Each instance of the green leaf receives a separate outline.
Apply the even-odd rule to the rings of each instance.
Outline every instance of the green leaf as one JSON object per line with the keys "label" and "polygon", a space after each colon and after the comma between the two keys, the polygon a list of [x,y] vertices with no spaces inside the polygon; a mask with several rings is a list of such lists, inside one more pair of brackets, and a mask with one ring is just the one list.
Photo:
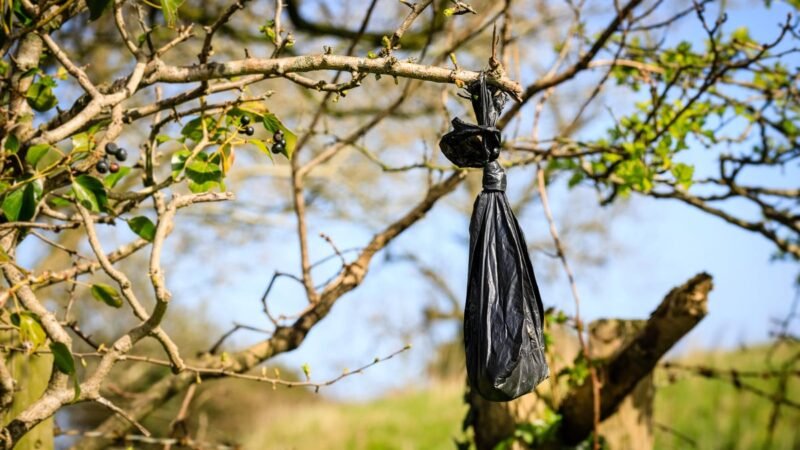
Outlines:
{"label": "green leaf", "polygon": [[38,316],[30,312],[24,312],[11,314],[11,323],[19,328],[20,338],[23,342],[30,342],[32,345],[32,350],[35,350],[46,342],[47,336],[41,325]]}
{"label": "green leaf", "polygon": [[7,194],[2,204],[2,210],[7,220],[11,222],[18,220],[22,207],[24,192],[24,187]]}
{"label": "green leaf", "polygon": [[18,138],[14,135],[9,135],[4,145],[5,150],[10,154],[15,154],[18,152],[20,145]]}
{"label": "green leaf", "polygon": [[111,188],[115,187],[118,182],[131,171],[130,167],[126,166],[120,166],[119,171],[115,173],[111,173],[106,176],[103,180],[103,182],[107,188],[111,189]]}
{"label": "green leaf", "polygon": [[216,126],[216,121],[211,117],[206,116],[201,120],[200,116],[188,122],[181,130],[181,135],[193,141],[198,142],[203,138],[203,123],[205,123],[206,131],[212,136]]}
{"label": "green leaf", "polygon": [[34,216],[42,191],[42,184],[41,180],[34,180],[26,183],[24,187],[19,188],[8,194],[5,198],[2,204],[2,209],[5,216],[8,221],[28,221]]}
{"label": "green leaf", "polygon": [[574,172],[572,176],[570,178],[568,182],[568,188],[572,188],[579,184],[584,178],[584,174],[581,172]]}
{"label": "green leaf", "polygon": [[226,114],[227,125],[237,127],[242,126],[241,119],[246,116],[251,122],[261,120],[261,114],[254,111],[240,108],[234,108]]}
{"label": "green leaf", "polygon": [[217,180],[222,172],[218,163],[211,161],[206,153],[199,153],[186,167],[186,173],[189,178],[199,182],[210,180]]}
{"label": "green leaf", "polygon": [[58,102],[52,90],[54,83],[49,76],[43,76],[38,80],[31,84],[26,94],[26,98],[29,105],[35,110],[41,112],[47,111],[55,107]]}
{"label": "green leaf", "polygon": [[36,167],[38,162],[47,154],[51,147],[47,144],[36,144],[38,145],[31,146],[28,150],[25,158],[28,163],[35,167]]}
{"label": "green leaf", "polygon": [[111,0],[87,0],[87,6],[90,12],[90,22],[100,18],[107,7],[111,2]]}
{"label": "green leaf", "polygon": [[61,372],[68,375],[75,375],[75,366],[72,354],[68,347],[64,343],[58,342],[54,342],[50,344],[50,348],[53,354],[56,368]]}
{"label": "green leaf", "polygon": [[68,200],[63,198],[57,197],[51,197],[49,200],[51,206],[54,207],[68,207],[72,206],[72,203]]}
{"label": "green leaf", "polygon": [[101,283],[92,284],[91,293],[95,299],[115,308],[119,308],[123,306],[123,301],[118,291],[109,285]]}
{"label": "green leaf", "polygon": [[147,241],[152,242],[154,238],[155,232],[155,226],[153,222],[147,217],[143,216],[138,216],[131,219],[127,222],[131,230],[139,236]]}
{"label": "green leaf", "polygon": [[176,23],[178,18],[178,9],[182,4],[184,0],[162,0],[160,1],[162,9],[166,22],[169,27],[173,27]]}
{"label": "green leaf", "polygon": [[191,154],[190,150],[181,150],[174,153],[171,158],[171,162],[172,178],[175,179],[181,174],[184,169],[186,161]]}
{"label": "green leaf", "polygon": [[275,114],[268,112],[262,115],[262,122],[265,129],[273,134],[280,129],[284,133],[286,144],[284,154],[290,160],[296,146],[297,136],[280,121]]}
{"label": "green leaf", "polygon": [[261,152],[265,154],[274,162],[274,159],[271,150],[267,147],[266,143],[259,139],[252,138],[247,141],[254,145]]}
{"label": "green leaf", "polygon": [[91,149],[90,144],[91,144],[88,133],[80,133],[72,136],[71,141],[73,147],[72,152],[86,152]]}
{"label": "green leaf", "polygon": [[221,182],[215,181],[195,182],[197,181],[190,180],[188,187],[192,193],[200,193],[207,192],[217,187],[220,191],[224,190],[223,184]]}
{"label": "green leaf", "polygon": [[76,373],[71,376],[73,382],[74,388],[74,394],[73,401],[74,401],[78,400],[81,394],[81,390],[79,382]]}
{"label": "green leaf", "polygon": [[29,17],[22,5],[21,1],[16,0],[12,2],[12,8],[14,15],[22,24],[26,26],[31,25],[33,21],[30,16]]}
{"label": "green leaf", "polygon": [[274,21],[270,20],[269,22],[272,22],[272,24],[268,24],[264,26],[260,27],[260,31],[264,33],[270,40],[272,43],[276,43],[278,41],[276,40],[277,36],[274,27]]}
{"label": "green leaf", "polygon": [[748,28],[744,26],[739,27],[731,33],[731,38],[741,43],[746,43],[751,42],[751,40]]}
{"label": "green leaf", "polygon": [[107,206],[107,195],[105,187],[101,181],[89,175],[82,175],[74,179],[72,189],[76,198],[84,207],[95,212],[100,212]]}
{"label": "green leaf", "polygon": [[687,189],[691,186],[694,172],[694,167],[683,163],[678,163],[672,166],[671,171],[677,183],[684,188]]}
{"label": "green leaf", "polygon": [[156,137],[157,146],[158,145],[162,144],[165,142],[172,140],[172,139],[169,135],[163,134],[158,134]]}
{"label": "green leaf", "polygon": [[223,174],[218,161],[214,161],[205,153],[199,153],[186,165],[185,170],[186,175],[189,180],[189,189],[194,193],[206,192],[216,187],[221,187]]}

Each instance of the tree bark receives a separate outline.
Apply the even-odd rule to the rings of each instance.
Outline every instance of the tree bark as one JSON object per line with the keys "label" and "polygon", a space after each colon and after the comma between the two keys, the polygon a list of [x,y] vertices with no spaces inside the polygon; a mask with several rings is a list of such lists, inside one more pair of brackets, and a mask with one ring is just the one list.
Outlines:
{"label": "tree bark", "polygon": [[[654,445],[653,422],[653,405],[655,394],[655,389],[652,371],[639,381],[633,391],[622,400],[616,412],[602,422],[599,427],[599,434],[610,449],[652,449]],[[626,345],[645,327],[646,321],[642,320],[603,319],[593,322],[589,327],[592,358],[601,359],[609,358]]]}

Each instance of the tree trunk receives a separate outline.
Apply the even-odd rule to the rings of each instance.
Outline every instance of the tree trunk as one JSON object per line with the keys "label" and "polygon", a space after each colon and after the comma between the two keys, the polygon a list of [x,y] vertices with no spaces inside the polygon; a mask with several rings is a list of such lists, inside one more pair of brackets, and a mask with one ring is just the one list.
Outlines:
{"label": "tree trunk", "polygon": [[[624,398],[616,412],[600,424],[599,433],[611,449],[652,449],[654,445],[653,422],[653,406],[655,391],[652,372],[642,378],[630,394]],[[606,319],[593,322],[590,326],[590,341],[592,358],[607,359],[630,342],[639,333],[647,322],[643,320],[629,320]]]}

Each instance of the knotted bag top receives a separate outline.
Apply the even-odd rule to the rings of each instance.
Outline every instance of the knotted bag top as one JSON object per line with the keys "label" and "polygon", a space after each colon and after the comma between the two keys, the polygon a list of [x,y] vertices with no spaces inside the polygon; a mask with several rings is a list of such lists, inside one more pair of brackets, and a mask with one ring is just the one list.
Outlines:
{"label": "knotted bag top", "polygon": [[496,160],[499,156],[501,143],[501,134],[495,125],[507,100],[507,95],[497,87],[486,83],[485,73],[481,72],[479,79],[469,84],[466,88],[475,113],[478,124],[469,124],[458,118],[452,119],[453,130],[442,137],[439,143],[440,148],[445,156],[458,167],[464,167],[483,168],[483,189],[489,191],[504,191],[506,187],[506,178],[504,170]]}

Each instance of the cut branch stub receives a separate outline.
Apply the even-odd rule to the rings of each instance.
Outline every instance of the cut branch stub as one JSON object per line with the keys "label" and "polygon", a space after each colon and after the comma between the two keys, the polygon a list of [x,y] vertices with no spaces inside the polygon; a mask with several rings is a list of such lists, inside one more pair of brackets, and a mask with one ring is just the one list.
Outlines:
{"label": "cut branch stub", "polygon": [[[643,328],[632,341],[602,365],[597,367],[602,384],[601,393],[601,420],[613,414],[620,403],[636,386],[640,379],[652,371],[660,358],[679,340],[687,333],[706,315],[708,294],[712,288],[712,277],[705,273],[701,273],[671,291],[653,313]],[[567,444],[575,444],[583,440],[591,433],[593,420],[592,413],[593,395],[591,385],[586,383],[567,396],[559,409],[563,419],[561,430],[561,441]]]}

